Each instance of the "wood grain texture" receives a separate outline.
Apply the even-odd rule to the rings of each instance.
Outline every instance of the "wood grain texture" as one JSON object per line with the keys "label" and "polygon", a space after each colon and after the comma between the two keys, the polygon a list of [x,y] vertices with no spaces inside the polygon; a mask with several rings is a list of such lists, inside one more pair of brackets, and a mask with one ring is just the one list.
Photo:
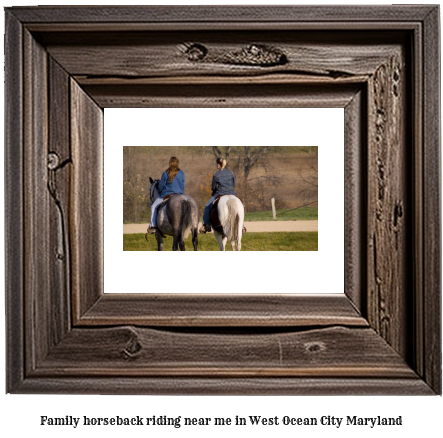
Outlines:
{"label": "wood grain texture", "polygon": [[[210,76],[233,76],[252,77],[264,74],[304,74],[312,77],[329,78],[346,77],[371,73],[392,53],[394,46],[406,38],[406,33],[394,36],[373,34],[374,41],[369,40],[366,33],[364,42],[358,44],[360,37],[358,33],[352,36],[354,43],[351,51],[346,44],[347,37],[341,33],[341,39],[332,42],[330,33],[325,33],[322,39],[318,33],[314,40],[311,33],[289,31],[285,32],[255,32],[251,31],[235,32],[225,31],[207,32],[173,32],[125,33],[124,40],[119,34],[97,33],[83,34],[83,39],[77,39],[73,45],[70,39],[70,33],[51,35],[51,39],[41,37],[49,53],[72,74],[78,76],[113,78],[168,77],[197,75],[201,77]],[[235,54],[261,45],[282,53],[287,61],[282,65],[269,66],[257,65],[246,65],[232,60]],[[193,59],[189,54],[189,49],[195,43],[204,48],[207,54],[201,59]],[[390,43],[384,43],[387,39]]]}
{"label": "wood grain texture", "polygon": [[25,350],[23,345],[24,333],[23,315],[22,311],[24,300],[25,288],[23,275],[24,267],[24,239],[22,227],[24,206],[23,194],[23,108],[21,98],[23,94],[23,81],[22,24],[7,10],[5,16],[5,183],[5,244],[5,285],[6,315],[6,346],[8,353],[6,357],[6,385],[9,390],[17,389],[22,383],[24,376],[24,358]]}
{"label": "wood grain texture", "polygon": [[170,395],[184,394],[189,395],[283,395],[289,396],[300,395],[314,396],[335,395],[434,395],[433,391],[420,379],[364,378],[328,378],[254,377],[230,377],[220,378],[176,377],[115,377],[111,378],[90,376],[86,378],[56,377],[35,378],[26,380],[22,386],[17,389],[16,393],[60,393],[61,390],[71,394],[137,394]]}
{"label": "wood grain texture", "polygon": [[[78,319],[80,315],[90,308],[103,293],[103,151],[103,111],[79,87],[71,78],[70,89],[71,150],[72,170],[70,201],[70,248],[72,260],[71,267],[71,276],[73,315],[74,320]],[[91,254],[98,255],[91,264]]]}
{"label": "wood grain texture", "polygon": [[150,294],[105,294],[82,316],[76,325],[81,326],[128,324],[140,326],[207,327],[299,327],[340,325],[350,327],[367,327],[367,321],[360,316],[344,294],[310,295],[296,295],[278,294],[269,296],[256,294],[216,295],[204,294],[196,295],[164,294],[160,295]]}
{"label": "wood grain texture", "polygon": [[70,274],[69,219],[71,169],[70,130],[69,75],[53,59],[48,58],[48,67],[49,86],[48,95],[48,111],[49,115],[47,161],[47,185],[51,200],[49,209],[50,255],[53,261],[50,265],[51,275],[50,289],[53,312],[52,319],[54,338],[54,343],[60,341],[69,330],[71,325],[71,295],[70,287],[71,281]]}
{"label": "wood grain texture", "polygon": [[438,34],[440,16],[438,8],[434,8],[432,12],[426,17],[424,38],[427,43],[425,47],[423,68],[424,86],[424,93],[423,98],[426,103],[424,107],[423,133],[424,139],[424,187],[423,228],[424,232],[423,245],[423,270],[424,304],[422,317],[424,348],[424,375],[430,386],[441,393],[442,388],[441,373],[442,366],[441,347],[442,335],[441,324],[441,194],[437,188],[441,188],[441,126],[440,101],[441,97],[440,70],[439,56],[440,52],[440,39],[434,36]]}
{"label": "wood grain texture", "polygon": [[160,376],[205,376],[209,377],[226,376],[251,376],[352,377],[360,375],[366,377],[391,377],[417,379],[416,375],[394,351],[372,329],[366,328],[358,330],[341,327],[333,327],[276,333],[220,332],[215,335],[210,331],[181,331],[159,330],[129,326],[101,329],[75,329],[53,349],[32,375],[56,375]]}
{"label": "wood grain texture", "polygon": [[414,347],[410,360],[419,375],[424,376],[424,363],[425,359],[424,350],[424,335],[423,324],[425,291],[423,278],[424,272],[423,262],[424,256],[423,252],[425,235],[423,225],[424,216],[423,211],[424,207],[423,174],[424,169],[423,162],[423,139],[424,135],[423,128],[424,111],[423,90],[423,64],[424,66],[423,53],[424,45],[422,32],[415,32],[413,40],[412,53],[409,55],[415,59],[412,75],[417,79],[412,82],[412,110],[415,114],[414,121],[411,125],[414,143],[413,154],[413,161],[415,165],[413,169],[414,183],[413,208],[414,212],[413,223],[413,227],[414,239],[412,243],[414,279],[414,311],[412,315],[414,321],[412,331],[414,339],[413,343]]}
{"label": "wood grain texture", "polygon": [[368,119],[368,231],[368,317],[371,324],[380,334],[405,357],[408,346],[407,338],[408,310],[408,290],[412,281],[408,277],[407,234],[409,205],[406,170],[407,164],[407,145],[404,132],[407,114],[400,109],[405,108],[404,85],[406,78],[402,53],[397,53],[380,65],[369,82],[368,93],[369,110]]}
{"label": "wood grain texture", "polygon": [[344,195],[346,200],[344,213],[345,221],[345,274],[345,293],[354,304],[362,316],[367,318],[367,296],[360,291],[366,289],[366,274],[367,263],[366,256],[367,249],[366,242],[367,218],[365,214],[365,204],[367,185],[366,161],[367,153],[367,134],[366,130],[367,110],[367,99],[365,90],[362,88],[345,107],[345,174]]}
{"label": "wood grain texture", "polygon": [[47,131],[48,115],[47,108],[48,104],[47,75],[47,57],[44,48],[33,39],[29,32],[24,31],[24,119],[29,121],[24,128],[24,136],[23,147],[26,152],[24,156],[24,212],[23,221],[25,240],[25,270],[24,275],[26,289],[32,293],[27,294],[24,304],[24,311],[26,331],[26,365],[29,371],[34,369],[38,361],[45,357],[55,341],[52,336],[53,332],[50,323],[53,311],[51,299],[49,267],[51,260],[48,231],[50,198],[47,188]]}
{"label": "wood grain texture", "polygon": [[257,5],[253,7],[243,6],[199,6],[195,8],[172,6],[121,7],[70,7],[60,8],[47,6],[39,7],[14,7],[9,9],[20,20],[27,23],[114,23],[127,22],[131,23],[144,22],[160,23],[165,22],[170,23],[191,22],[195,25],[199,23],[215,23],[219,22],[232,23],[238,22],[245,23],[254,23],[261,22],[265,24],[275,22],[279,23],[292,22],[356,22],[363,23],[367,21],[395,22],[423,20],[435,7],[431,5],[400,6],[361,6],[355,5],[351,7],[341,6],[268,6]]}
{"label": "wood grain texture", "polygon": [[[87,33],[100,31],[109,33],[116,32],[174,32],[217,31],[228,31],[235,32],[248,30],[249,31],[269,32],[282,31],[303,31],[328,32],[348,30],[360,32],[375,31],[382,34],[394,30],[409,32],[418,32],[421,25],[421,21],[398,21],[394,22],[384,21],[370,21],[366,22],[354,21],[289,21],[285,22],[271,21],[255,22],[227,21],[175,22],[171,21],[157,22],[127,22],[121,21],[112,23],[106,22],[96,22],[46,23],[30,22],[26,23],[26,28],[35,34],[46,33],[45,37],[51,38],[50,34],[54,34],[58,32],[83,32]],[[337,34],[332,32],[329,37],[333,40]]]}
{"label": "wood grain texture", "polygon": [[268,84],[264,85],[250,84],[241,84],[240,80],[238,84],[220,85],[188,84],[176,85],[88,85],[83,87],[89,93],[100,106],[113,108],[126,107],[150,107],[159,108],[192,107],[257,108],[270,107],[272,101],[272,107],[280,108],[307,107],[342,107],[346,106],[359,88],[359,85],[346,83],[341,86],[339,82],[333,85],[329,84],[305,84],[295,87],[291,84]]}

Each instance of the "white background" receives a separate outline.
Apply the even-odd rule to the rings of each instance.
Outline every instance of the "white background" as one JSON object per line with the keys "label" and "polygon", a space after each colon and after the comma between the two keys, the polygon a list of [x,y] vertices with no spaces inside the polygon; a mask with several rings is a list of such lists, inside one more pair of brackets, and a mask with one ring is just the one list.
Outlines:
{"label": "white background", "polygon": [[[307,436],[350,437],[378,437],[441,436],[442,432],[441,415],[443,411],[442,397],[258,397],[203,397],[179,396],[175,397],[127,396],[0,395],[0,433],[4,436],[62,437],[94,437],[104,433],[108,438],[130,433],[132,437],[162,436],[211,437],[240,436],[252,434],[257,437],[267,437],[271,435],[282,437]],[[40,415],[59,416],[71,415],[78,416],[128,416],[136,414],[146,416],[154,415],[211,416],[236,416],[261,415],[320,416],[325,415],[344,416],[349,415],[372,416],[380,415],[389,416],[403,415],[403,426],[398,428],[358,428],[350,427],[337,429],[333,427],[302,428],[296,427],[267,427],[242,429],[209,427],[180,429],[143,428],[139,429],[103,428],[80,429],[38,426]],[[0,392],[4,391],[4,360],[0,366]],[[306,0],[300,4],[338,3],[355,5],[356,1],[324,2],[310,2]],[[4,300],[1,300],[0,327],[4,330]],[[270,1],[244,0],[240,4],[248,4],[270,3]],[[33,2],[12,1],[3,5],[29,5]],[[0,336],[0,355],[4,358],[4,336]],[[389,4],[389,2],[365,0],[366,4]],[[100,1],[96,0],[94,4],[113,4],[110,0]],[[2,281],[4,285],[4,263],[0,266]],[[0,177],[0,187],[3,193],[3,173]],[[45,4],[61,4],[61,1],[51,2],[45,0]],[[279,0],[279,4],[289,3],[296,4],[296,1],[289,2]],[[130,4],[147,4],[149,3],[134,1]],[[3,243],[4,234],[0,232],[0,242]],[[3,210],[0,217],[3,224]],[[162,5],[167,2],[155,2]],[[0,164],[0,173],[4,167]]]}
{"label": "white background", "polygon": [[[344,169],[344,110],[340,108],[329,109],[263,108],[164,108],[160,109],[105,109],[105,153],[104,157],[105,199],[105,293],[128,292],[172,292],[164,287],[164,271],[173,272],[180,285],[175,292],[188,293],[208,293],[210,288],[212,293],[344,293]],[[184,253],[162,252],[140,252],[122,251],[123,185],[122,146],[230,146],[267,146],[319,146],[319,250],[310,252],[213,252],[196,252],[188,250]],[[224,281],[214,283],[214,273],[224,272]],[[172,239],[167,238],[164,245],[172,245]],[[198,130],[188,128],[196,124],[200,125]],[[161,175],[150,175],[157,179]]]}

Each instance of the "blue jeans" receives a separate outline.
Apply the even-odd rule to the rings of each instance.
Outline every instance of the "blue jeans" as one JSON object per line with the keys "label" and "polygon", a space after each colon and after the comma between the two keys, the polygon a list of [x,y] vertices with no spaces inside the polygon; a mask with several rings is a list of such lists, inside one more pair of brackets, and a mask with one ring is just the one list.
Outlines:
{"label": "blue jeans", "polygon": [[211,197],[209,201],[205,204],[205,208],[202,221],[203,225],[209,225],[210,221],[210,212],[212,205],[216,198],[214,195],[213,197]]}
{"label": "blue jeans", "polygon": [[160,205],[164,198],[158,197],[151,206],[151,219],[150,226],[152,227],[156,227],[157,217],[156,211],[158,206]]}

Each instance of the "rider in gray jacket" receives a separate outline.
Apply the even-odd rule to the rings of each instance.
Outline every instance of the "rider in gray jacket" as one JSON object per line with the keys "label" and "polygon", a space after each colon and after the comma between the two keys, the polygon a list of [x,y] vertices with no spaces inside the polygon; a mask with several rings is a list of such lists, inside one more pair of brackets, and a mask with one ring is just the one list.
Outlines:
{"label": "rider in gray jacket", "polygon": [[[235,195],[235,191],[234,188],[236,184],[235,176],[231,170],[225,169],[226,164],[226,160],[219,158],[215,161],[219,170],[213,175],[212,184],[212,196],[208,202],[206,203],[202,221],[203,223],[202,227],[200,230],[201,234],[212,231],[210,224],[210,213],[211,207],[216,198],[221,195]],[[243,233],[247,230],[244,228]]]}

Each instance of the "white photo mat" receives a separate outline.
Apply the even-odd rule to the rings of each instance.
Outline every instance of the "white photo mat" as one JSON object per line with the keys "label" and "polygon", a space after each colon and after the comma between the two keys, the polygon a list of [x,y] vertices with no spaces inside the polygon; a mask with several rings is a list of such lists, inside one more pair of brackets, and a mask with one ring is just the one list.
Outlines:
{"label": "white photo mat", "polygon": [[[132,109],[105,109],[104,152],[104,293],[302,293],[344,293],[344,110],[340,108],[228,108],[160,108]],[[318,251],[305,252],[287,251],[196,252],[189,250],[184,253],[141,251],[123,251],[122,227],[123,215],[123,146],[319,146],[319,238]],[[171,239],[166,239],[165,245],[173,244]]]}

